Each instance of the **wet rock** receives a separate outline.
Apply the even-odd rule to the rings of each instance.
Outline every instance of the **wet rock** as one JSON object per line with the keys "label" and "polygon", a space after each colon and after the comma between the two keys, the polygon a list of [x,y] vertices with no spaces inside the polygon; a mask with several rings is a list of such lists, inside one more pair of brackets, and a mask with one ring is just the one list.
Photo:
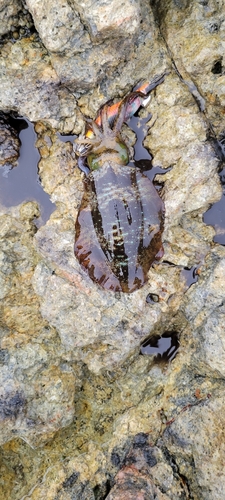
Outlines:
{"label": "wet rock", "polygon": [[93,47],[89,50],[77,55],[77,54],[63,58],[58,54],[52,54],[51,59],[52,64],[57,74],[64,85],[68,85],[71,89],[79,92],[83,92],[88,89],[95,87],[103,80],[105,74],[112,74],[114,70],[118,67],[118,64],[123,62],[124,58],[129,57],[130,51],[130,43],[125,39],[122,45],[120,39],[113,42],[107,40],[104,44]]}
{"label": "wet rock", "polygon": [[37,30],[45,47],[51,52],[66,53],[67,57],[72,53],[82,52],[91,46],[90,39],[88,33],[84,30],[84,26],[80,20],[79,16],[69,3],[65,0],[61,0],[60,2],[51,2],[46,4],[46,2],[41,0],[35,1],[31,0],[27,0],[26,4],[33,18]]}
{"label": "wet rock", "polygon": [[81,3],[75,2],[71,3],[64,0],[60,2],[52,2],[46,6],[46,3],[41,0],[37,3],[32,0],[28,0],[27,5],[33,17],[35,25],[44,45],[51,54],[51,62],[61,81],[76,90],[82,90],[93,87],[103,79],[105,72],[111,71],[128,57],[131,49],[131,39],[127,40],[127,36],[132,37],[133,41],[137,38],[140,25],[140,3],[127,0],[121,5],[117,0],[109,3],[99,2],[94,6],[89,0]]}
{"label": "wet rock", "polygon": [[[155,24],[153,14],[148,1],[142,0],[140,3],[140,24],[136,34],[129,37],[126,36],[126,31],[119,38],[114,38],[114,32],[112,31],[109,38],[102,43],[98,44],[93,47],[93,58],[90,50],[83,56],[87,58],[88,63],[86,68],[87,76],[92,72],[96,75],[94,81],[99,83],[98,87],[93,89],[91,96],[87,93],[83,94],[79,100],[79,104],[82,110],[86,115],[94,117],[98,109],[107,99],[122,96],[132,88],[133,84],[146,79],[146,76],[150,80],[155,76],[163,73],[166,69],[170,69],[171,63],[166,52],[165,47],[160,36],[158,28]],[[87,83],[83,67],[82,79],[86,82],[84,88],[87,90],[91,83]],[[80,62],[76,57],[76,63],[84,65],[84,61]],[[67,74],[66,70],[63,77]]]}
{"label": "wet rock", "polygon": [[[214,202],[221,197],[221,188],[217,174],[218,162],[213,146],[206,142],[207,132],[207,124],[203,117],[193,105],[192,97],[186,88],[180,84],[179,79],[169,74],[166,80],[166,84],[158,87],[156,101],[152,100],[150,107],[153,115],[152,120],[153,124],[145,141],[153,155],[153,164],[172,168],[162,179],[166,181],[163,192],[166,209],[166,218],[164,238],[166,252],[164,258],[165,260],[186,266],[192,266],[196,261],[200,262],[210,248],[210,241],[212,237],[211,228],[206,226],[202,226],[202,217],[209,201]],[[172,134],[168,140],[168,125]],[[177,247],[176,241],[179,241],[180,253]],[[212,182],[215,186],[213,191],[211,191]],[[163,111],[160,118],[160,107]],[[194,258],[192,261],[191,253]]]}
{"label": "wet rock", "polygon": [[192,493],[193,498],[216,500],[223,498],[224,484],[224,469],[220,458],[224,453],[224,440],[223,433],[224,423],[223,396],[220,394],[207,401],[204,406],[197,406],[188,409],[185,415],[180,415],[164,434],[163,443],[179,470],[179,474],[185,478],[189,489]]}
{"label": "wet rock", "polygon": [[224,100],[224,94],[223,57],[224,17],[223,13],[224,3],[219,4],[213,1],[177,2],[170,0],[163,2],[159,0],[154,3],[155,16],[160,23],[162,33],[167,43],[174,61],[179,72],[184,80],[188,84],[190,89],[201,107],[206,110],[207,115],[213,126],[217,135],[224,129],[225,123],[223,114]]}
{"label": "wet rock", "polygon": [[[154,19],[147,0],[138,3],[127,0],[126,9],[122,10],[118,3],[99,4],[91,8],[90,15],[88,5],[80,4],[62,3],[43,5],[30,0],[27,4],[42,40],[34,33],[23,40],[19,38],[17,43],[12,45],[11,40],[4,44],[0,61],[1,86],[0,97],[1,109],[8,111],[12,109],[34,121],[41,119],[48,120],[53,126],[58,127],[66,133],[72,131],[78,118],[75,112],[76,104],[74,97],[67,89],[79,96],[90,88],[94,90],[91,103],[88,95],[88,114],[95,101],[95,112],[104,101],[117,94],[129,90],[136,81],[162,72],[170,61],[166,59],[166,51],[159,39],[158,29],[154,25]],[[107,13],[113,9],[113,16],[101,17],[102,8]],[[29,108],[29,94],[32,98],[33,106]],[[149,61],[149,52],[155,56]],[[90,43],[88,29],[93,39]],[[98,90],[95,85],[101,85]]]}
{"label": "wet rock", "polygon": [[224,277],[225,255],[225,249],[218,246],[208,255],[202,277],[200,277],[199,285],[196,289],[190,289],[185,299],[184,306],[185,315],[193,325],[194,334],[197,352],[193,357],[203,375],[211,371],[213,377],[224,377],[225,373],[224,368],[224,302],[223,289]]}
{"label": "wet rock", "polygon": [[47,120],[53,125],[69,119],[74,123],[75,119],[75,103],[73,95],[69,93],[67,89],[58,89],[59,79],[55,71],[51,66],[49,58],[43,45],[38,42],[34,35],[32,38],[20,40],[15,44],[8,42],[4,46],[0,60],[1,87],[0,94],[0,103],[1,109],[7,112],[15,109],[21,116],[25,116],[33,122],[41,118]]}
{"label": "wet rock", "polygon": [[107,38],[115,38],[131,36],[137,33],[137,32],[140,27],[140,1],[135,2],[132,0],[126,0],[121,4],[119,0],[114,0],[109,3],[101,0],[93,6],[92,0],[85,0],[82,2],[74,2],[75,7],[79,13],[84,24],[88,26],[91,38],[95,42],[103,40]]}
{"label": "wet rock", "polygon": [[132,442],[123,460],[120,464],[120,469],[114,479],[114,485],[106,499],[110,500],[119,499],[143,499],[147,498],[152,499],[160,499],[186,498],[186,489],[183,483],[166,456],[159,447],[151,445],[151,438],[149,433],[139,433],[133,437]]}
{"label": "wet rock", "polygon": [[[20,436],[33,445],[49,438],[56,429],[71,422],[74,414],[73,404],[74,390],[74,375],[70,367],[56,359],[57,335],[42,319],[39,313],[39,305],[32,288],[31,281],[33,271],[38,259],[33,247],[32,240],[35,229],[33,220],[37,212],[37,205],[28,202],[27,209],[21,208],[21,217],[17,209],[1,216],[1,270],[0,274],[1,286],[1,315],[0,327],[1,333],[1,364],[0,377],[1,381],[0,408],[0,440],[2,444],[13,436]],[[34,332],[38,335],[35,341]],[[29,220],[27,219],[29,206]]]}
{"label": "wet rock", "polygon": [[0,115],[0,166],[12,167],[16,166],[19,153],[20,141],[19,142],[17,131],[9,123],[8,119],[4,114]]}

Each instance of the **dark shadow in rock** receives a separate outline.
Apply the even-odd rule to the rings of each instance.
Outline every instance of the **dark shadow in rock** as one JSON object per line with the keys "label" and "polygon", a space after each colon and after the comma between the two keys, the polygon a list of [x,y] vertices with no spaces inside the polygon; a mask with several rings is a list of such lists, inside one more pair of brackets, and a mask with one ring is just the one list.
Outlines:
{"label": "dark shadow in rock", "polygon": [[33,19],[30,12],[24,7],[24,9],[22,5],[17,14],[14,18],[13,25],[9,27],[9,31],[0,37],[0,47],[9,41],[14,44],[20,40],[24,38],[31,38],[33,35],[33,41],[38,40],[40,44],[40,38],[38,33],[34,25]]}
{"label": "dark shadow in rock", "polygon": [[111,488],[110,482],[108,479],[107,481],[99,485],[97,485],[93,488],[94,498],[96,500],[104,500],[106,499]]}
{"label": "dark shadow in rock", "polygon": [[222,74],[222,69],[223,71],[222,64],[222,58],[218,59],[220,60],[215,61],[215,62],[211,70],[212,73],[215,74]]}
{"label": "dark shadow in rock", "polygon": [[75,483],[76,483],[79,476],[79,473],[78,472],[74,472],[63,482],[62,486],[64,489],[71,488],[72,488]]}

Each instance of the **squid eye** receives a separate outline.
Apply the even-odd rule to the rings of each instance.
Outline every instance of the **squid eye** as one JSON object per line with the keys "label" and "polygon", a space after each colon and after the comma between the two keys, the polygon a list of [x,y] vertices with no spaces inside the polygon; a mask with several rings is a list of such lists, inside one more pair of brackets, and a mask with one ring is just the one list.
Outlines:
{"label": "squid eye", "polygon": [[118,142],[120,141],[116,142],[116,150],[120,158],[122,164],[125,165],[129,162],[129,157],[128,150],[126,146],[123,142]]}
{"label": "squid eye", "polygon": [[88,165],[91,171],[92,170],[96,170],[100,168],[100,163],[98,161],[98,155],[93,154],[89,154],[91,155],[88,155],[87,160]]}

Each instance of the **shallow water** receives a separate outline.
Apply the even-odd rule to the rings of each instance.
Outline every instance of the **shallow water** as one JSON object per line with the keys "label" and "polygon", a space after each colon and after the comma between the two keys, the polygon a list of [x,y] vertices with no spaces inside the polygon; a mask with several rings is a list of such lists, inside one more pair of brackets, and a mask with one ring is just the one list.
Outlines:
{"label": "shallow water", "polygon": [[[143,142],[147,134],[149,128],[146,124],[150,121],[151,116],[150,112],[145,118],[140,118],[137,113],[126,123],[130,129],[134,131],[136,136],[136,142],[134,146],[134,162],[136,167],[140,168],[152,182],[157,174],[164,174],[170,169],[164,169],[159,166],[152,166],[152,157],[149,151],[143,146]],[[162,185],[155,185],[156,189]]]}
{"label": "shallow water", "polygon": [[155,361],[160,362],[162,361],[167,362],[172,361],[175,357],[178,351],[179,347],[179,343],[178,336],[177,332],[166,332],[161,336],[155,336],[147,340],[141,347],[140,353],[144,355],[155,355]]}
{"label": "shallow water", "polygon": [[197,270],[198,270],[197,266],[193,266],[193,267],[189,269],[190,268],[184,268],[181,272],[182,277],[184,277],[186,284],[186,285],[189,289],[190,286],[198,281],[198,275]]}
{"label": "shallow water", "polygon": [[222,196],[220,200],[214,204],[212,206],[204,215],[203,219],[205,224],[213,226],[216,230],[216,234],[213,241],[222,245],[225,245],[225,168],[222,170],[219,174],[223,190]]}
{"label": "shallow water", "polygon": [[48,194],[43,189],[39,180],[38,171],[38,163],[40,159],[40,155],[35,145],[37,138],[37,136],[34,130],[34,125],[26,119],[19,118],[17,119],[13,119],[13,125],[19,132],[19,136],[21,143],[20,151],[18,161],[18,165],[10,170],[3,167],[0,170],[0,200],[1,204],[7,207],[15,206],[26,201],[37,201],[40,206],[41,215],[34,223],[39,227],[47,222],[56,205],[51,202]]}

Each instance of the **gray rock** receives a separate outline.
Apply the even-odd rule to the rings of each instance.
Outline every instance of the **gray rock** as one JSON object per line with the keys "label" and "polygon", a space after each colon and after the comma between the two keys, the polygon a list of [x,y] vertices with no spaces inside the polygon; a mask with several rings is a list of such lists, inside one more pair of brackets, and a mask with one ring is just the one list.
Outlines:
{"label": "gray rock", "polygon": [[0,36],[4,35],[10,31],[12,27],[13,26],[17,25],[17,16],[19,12],[22,8],[22,4],[20,0],[11,0],[13,1],[0,0]]}
{"label": "gray rock", "polygon": [[160,23],[160,29],[167,42],[168,46],[177,68],[184,80],[197,97],[199,104],[204,106],[207,116],[211,122],[217,134],[222,132],[225,125],[224,118],[219,111],[223,105],[224,100],[223,51],[223,45],[225,25],[223,13],[224,5],[223,0],[218,6],[214,1],[210,2],[199,1],[191,2],[175,2],[171,0],[162,3],[158,1],[154,3],[155,16]]}
{"label": "gray rock", "polygon": [[96,42],[104,40],[108,38],[124,38],[132,36],[137,33],[137,32],[140,27],[140,2],[132,0],[124,0],[122,3],[118,0],[113,0],[111,3],[101,0],[93,4],[92,0],[84,0],[81,2],[77,2],[76,0],[70,4],[74,5],[80,15],[83,22],[88,28],[92,41]]}
{"label": "gray rock", "polygon": [[88,34],[80,20],[78,15],[66,0],[61,0],[58,2],[46,2],[42,0],[35,1],[31,0],[27,0],[26,4],[33,18],[35,26],[39,34],[44,45],[50,52],[65,53],[67,57],[72,53],[82,52],[91,45],[90,39]]}
{"label": "gray rock", "polygon": [[168,428],[163,437],[163,443],[169,452],[172,458],[175,462],[180,474],[184,476],[190,490],[194,499],[205,500],[222,500],[224,492],[224,469],[220,458],[224,455],[224,447],[223,430],[224,426],[223,395],[218,395],[211,400],[209,399],[205,405],[193,407],[187,410],[186,414],[178,416],[174,423]]}
{"label": "gray rock", "polygon": [[69,118],[75,119],[75,101],[73,95],[69,93],[67,89],[59,89],[59,79],[54,70],[50,64],[49,58],[43,46],[38,42],[34,36],[28,44],[26,39],[21,40],[14,44],[8,42],[3,48],[0,60],[1,88],[0,95],[0,107],[5,111],[16,110],[20,115],[28,117],[32,122],[41,119],[48,120],[52,125]]}

